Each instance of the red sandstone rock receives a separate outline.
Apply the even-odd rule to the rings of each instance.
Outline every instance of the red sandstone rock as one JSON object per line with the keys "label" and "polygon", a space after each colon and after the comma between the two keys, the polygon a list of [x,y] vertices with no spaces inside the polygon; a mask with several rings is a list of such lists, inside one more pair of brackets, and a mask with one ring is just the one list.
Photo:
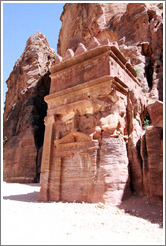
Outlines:
{"label": "red sandstone rock", "polygon": [[8,87],[8,91],[6,94],[6,98],[4,114],[4,122],[9,115],[9,112],[15,105],[17,103],[18,97],[20,97],[33,87],[37,86],[37,83],[48,71],[54,60],[55,52],[51,47],[50,49],[48,42],[44,36],[39,32],[27,39],[27,43],[24,51],[20,58],[16,62],[12,71],[7,81],[6,82]]}
{"label": "red sandstone rock", "polygon": [[44,134],[44,126],[43,119],[46,113],[46,105],[43,99],[44,96],[49,93],[50,80],[48,70],[54,61],[55,52],[50,48],[46,38],[39,32],[30,37],[27,42],[24,52],[17,61],[7,81],[8,91],[6,95],[3,126],[4,126],[4,156],[3,160],[4,170],[4,180],[10,182],[30,182],[37,181],[36,179],[39,174],[40,168],[37,166],[41,165],[37,161],[39,162],[38,150],[42,146]]}
{"label": "red sandstone rock", "polygon": [[[131,194],[130,187],[137,193],[145,192],[148,197],[162,199],[162,142],[162,103],[158,101],[146,107],[145,96],[162,100],[162,52],[162,11],[154,4],[136,3],[114,4],[100,4],[82,3],[80,4],[66,4],[61,16],[62,26],[59,38],[58,51],[61,56],[57,56],[49,46],[47,41],[43,35],[39,33],[30,37],[24,52],[15,64],[14,69],[7,82],[8,86],[8,91],[6,99],[4,117],[4,180],[12,182],[31,182],[39,180],[40,165],[41,159],[44,127],[43,120],[46,113],[46,106],[43,102],[43,97],[48,94],[50,81],[48,71],[50,67],[52,81],[50,91],[51,95],[44,97],[49,106],[45,120],[46,129],[41,172],[41,188],[39,200],[44,201],[57,201],[61,200],[68,201],[107,202],[116,203]],[[145,136],[142,128],[142,124],[146,111],[150,116],[153,127],[148,127]]]}
{"label": "red sandstone rock", "polygon": [[139,88],[139,90],[137,89],[138,90],[133,90],[128,93],[127,112],[127,118],[128,138],[128,145],[127,143],[128,149],[128,156],[130,164],[130,168],[132,183],[132,189],[137,193],[142,193],[143,189],[142,182],[142,173],[140,151],[140,139],[143,133],[142,125],[143,117],[144,119],[145,103],[145,99]]}
{"label": "red sandstone rock", "polygon": [[[128,89],[131,88],[139,87],[139,83],[136,78],[131,66],[126,65],[126,59],[118,49],[117,44],[101,45],[95,38],[86,50],[78,55],[77,50],[75,55],[67,60],[62,57],[62,62],[53,66],[50,70],[51,83],[50,94],[44,98],[48,105],[47,116],[45,120],[46,127],[43,151],[41,171],[41,189],[39,197],[39,201],[64,201],[71,202],[75,201],[80,202],[94,202],[117,203],[129,196],[131,192],[129,186],[130,182],[126,144],[124,138],[126,123],[126,113]],[[136,109],[138,114],[143,111]]]}
{"label": "red sandstone rock", "polygon": [[[163,64],[162,60],[163,54],[163,12],[155,3],[122,3],[124,4],[108,3],[104,4],[100,3],[91,3],[87,4],[66,4],[63,12],[61,16],[62,26],[59,37],[58,50],[59,54],[64,54],[65,50],[70,47],[74,50],[77,48],[77,44],[81,42],[88,46],[95,36],[102,45],[110,45],[111,42],[118,42],[120,50],[126,58],[126,65],[128,61],[135,69],[139,81],[142,87],[142,91],[137,88],[133,88],[128,94],[127,101],[124,106],[119,99],[111,108],[111,114],[101,121],[101,128],[106,131],[118,131],[127,136],[128,156],[130,165],[131,183],[132,189],[137,193],[142,193],[145,188],[144,183],[144,175],[142,171],[142,159],[140,153],[141,144],[140,140],[143,134],[142,123],[148,110],[153,125],[162,126],[162,110],[158,103],[150,105],[146,108],[146,99],[143,97],[162,100],[163,98]],[[75,16],[76,22],[70,21],[70,16]],[[127,116],[125,121],[121,119],[126,113],[127,106]],[[99,136],[99,132],[95,132],[94,136]],[[70,26],[70,31],[66,32],[67,27]],[[116,97],[112,97],[113,100],[117,100]],[[160,141],[156,136],[156,141]],[[156,111],[159,106],[159,112]],[[160,163],[160,157],[157,155]],[[111,115],[113,115],[111,120]]]}
{"label": "red sandstone rock", "polygon": [[150,117],[151,123],[153,126],[162,127],[163,127],[163,102],[159,101],[156,101],[152,103],[147,106],[147,111]]}
{"label": "red sandstone rock", "polygon": [[147,197],[151,199],[161,199],[162,201],[163,193],[163,128],[161,127],[152,126],[148,126],[145,133],[142,138],[141,149],[141,154],[143,161],[143,181],[144,191]]}
{"label": "red sandstone rock", "polygon": [[141,156],[143,161],[142,166],[143,164],[142,170],[143,168],[143,185],[144,191],[147,197],[151,199],[161,199],[162,201],[163,193],[163,103],[159,101],[157,101],[152,103],[147,106],[147,111],[150,117],[151,122],[151,126],[147,126],[143,136],[142,135],[141,142]]}
{"label": "red sandstone rock", "polygon": [[[93,38],[97,37],[100,43],[107,37],[111,42],[116,40],[122,53],[131,60],[131,64],[135,67],[136,70],[144,91],[146,93],[150,92],[149,96],[156,99],[162,100],[163,96],[162,93],[163,89],[162,86],[163,76],[162,78],[163,70],[162,60],[163,54],[163,23],[162,10],[158,8],[156,4],[152,3],[95,3],[80,3],[76,4],[67,4],[64,6],[64,10],[61,16],[62,26],[59,37],[58,50],[59,54],[63,55],[68,48],[75,50],[80,42],[88,46]],[[72,21],[74,17],[76,21]]]}
{"label": "red sandstone rock", "polygon": [[34,139],[33,131],[32,127],[31,127],[22,132],[17,136],[15,136],[11,137],[5,145],[4,150],[3,156],[4,164],[4,168],[3,177],[5,181],[9,182],[30,183],[34,182],[36,174],[36,164],[37,150]]}

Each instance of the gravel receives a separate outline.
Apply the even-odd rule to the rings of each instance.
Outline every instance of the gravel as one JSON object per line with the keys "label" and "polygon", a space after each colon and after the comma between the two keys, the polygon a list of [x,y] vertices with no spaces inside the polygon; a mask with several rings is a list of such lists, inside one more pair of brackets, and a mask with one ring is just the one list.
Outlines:
{"label": "gravel", "polygon": [[[149,205],[148,209],[145,211],[147,204],[144,198],[133,197],[119,206],[111,205],[105,205],[101,203],[94,204],[82,203],[74,203],[56,202],[42,203],[37,202],[37,198],[40,190],[39,184],[8,184],[4,182],[2,187],[3,195],[2,203],[1,234],[1,241],[2,245],[87,245],[160,245],[164,244],[164,231],[162,227],[162,215],[159,220],[159,215],[162,214],[162,204],[159,204],[154,207],[154,203]],[[150,218],[143,216],[147,212],[151,215]],[[153,211],[151,213],[151,207]]]}

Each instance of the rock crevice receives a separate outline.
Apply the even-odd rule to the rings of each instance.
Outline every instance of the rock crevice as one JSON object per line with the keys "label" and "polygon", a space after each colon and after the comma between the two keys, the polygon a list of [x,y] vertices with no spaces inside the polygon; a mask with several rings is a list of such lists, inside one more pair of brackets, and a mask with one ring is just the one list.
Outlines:
{"label": "rock crevice", "polygon": [[[41,188],[39,200],[46,201],[59,201],[118,202],[132,193],[143,194],[152,199],[162,199],[162,178],[163,152],[162,148],[163,140],[163,46],[163,11],[154,3],[74,3],[65,5],[61,16],[62,26],[59,36],[58,49],[59,56],[50,47],[45,37],[39,32],[31,36],[28,40],[23,54],[17,61],[7,81],[8,91],[6,97],[4,116],[4,180],[10,182],[39,182],[41,171]],[[148,112],[149,118],[145,117]]]}
{"label": "rock crevice", "polygon": [[11,182],[34,182],[39,181],[40,172],[41,150],[44,138],[44,117],[46,116],[47,106],[43,98],[49,93],[50,85],[49,68],[53,63],[55,59],[55,52],[50,47],[45,37],[39,32],[30,37],[27,42],[25,49],[21,57],[17,61],[7,81],[8,91],[6,95],[6,99],[4,113],[4,130],[3,132],[5,141],[4,150],[4,180]]}

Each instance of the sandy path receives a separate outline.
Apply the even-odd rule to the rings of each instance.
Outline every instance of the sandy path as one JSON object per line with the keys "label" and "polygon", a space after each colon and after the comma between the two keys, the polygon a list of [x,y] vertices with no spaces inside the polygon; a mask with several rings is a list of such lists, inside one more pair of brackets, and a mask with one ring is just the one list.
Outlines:
{"label": "sandy path", "polygon": [[159,245],[164,244],[163,237],[164,231],[162,227],[162,206],[160,203],[156,204],[151,204],[145,199],[132,198],[126,201],[118,207],[109,205],[100,208],[99,204],[94,204],[62,203],[38,203],[37,199],[40,188],[38,184],[9,184],[3,183],[2,215],[1,221],[2,229],[1,228],[2,245],[72,245],[70,244],[79,245],[91,244],[100,245]]}

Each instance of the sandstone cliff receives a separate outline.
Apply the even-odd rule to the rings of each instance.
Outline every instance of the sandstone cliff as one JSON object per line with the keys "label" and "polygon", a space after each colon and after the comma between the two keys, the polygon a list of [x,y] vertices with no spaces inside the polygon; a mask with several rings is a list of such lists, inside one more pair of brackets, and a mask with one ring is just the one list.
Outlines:
{"label": "sandstone cliff", "polygon": [[[130,182],[132,191],[141,194],[145,192],[148,197],[162,197],[162,182],[158,181],[162,179],[162,122],[160,126],[154,126],[155,115],[149,113],[148,107],[151,107],[152,112],[154,107],[157,113],[158,109],[162,119],[162,102],[160,108],[152,103],[158,100],[163,100],[163,10],[154,3],[81,3],[79,4],[65,4],[61,17],[62,23],[62,27],[60,31],[58,47],[58,51],[60,55],[64,56],[67,49],[73,49],[75,52],[80,42],[88,46],[95,36],[101,44],[106,37],[112,42],[117,42],[120,50],[134,68],[137,74],[137,76],[142,88],[141,92],[136,89],[129,91],[127,98],[127,130],[128,140],[127,145],[130,174]],[[143,125],[147,123],[154,125],[144,132]],[[147,181],[147,177],[152,177]],[[155,181],[152,181],[154,177]]]}
{"label": "sandstone cliff", "polygon": [[162,86],[163,76],[163,62],[162,58],[163,54],[163,16],[162,9],[159,9],[155,3],[108,3],[83,3],[77,4],[65,4],[61,17],[62,23],[62,27],[60,31],[58,47],[58,54],[63,55],[68,48],[76,49],[79,42],[83,42],[87,46],[93,37],[95,37],[100,41],[101,41],[107,38],[111,41],[117,41],[120,49],[125,56],[130,60],[132,65],[134,66],[142,85],[144,92],[148,94],[148,97],[163,100],[163,90]]}
{"label": "sandstone cliff", "polygon": [[55,51],[49,47],[48,41],[46,39],[39,31],[28,39],[24,52],[16,62],[12,71],[7,81],[8,90],[6,97],[3,122],[4,126],[4,180],[14,182],[32,182],[39,179],[41,148],[43,144],[44,132],[44,123],[43,119],[46,114],[47,107],[43,97],[49,93],[50,82],[49,73],[49,69],[52,65],[55,59]]}
{"label": "sandstone cliff", "polygon": [[[133,66],[135,70],[131,73],[136,74],[141,87],[137,87],[129,88],[125,100],[121,97],[117,98],[115,91],[112,91],[108,98],[101,99],[111,101],[111,111],[102,113],[103,120],[100,120],[100,127],[94,136],[99,140],[101,152],[97,152],[97,158],[108,164],[118,161],[121,162],[125,160],[126,166],[129,162],[129,178],[126,184],[134,192],[140,194],[144,193],[149,197],[153,197],[162,198],[162,153],[162,118],[163,82],[163,18],[162,10],[158,8],[156,4],[151,3],[147,4],[143,3],[111,3],[107,4],[101,3],[73,3],[64,5],[64,10],[61,16],[62,26],[59,36],[58,51],[59,55],[63,56],[63,62],[82,52],[86,52],[86,49],[93,49],[95,45],[104,44],[105,39],[112,42],[121,52],[120,58],[123,60],[126,71]],[[43,118],[46,116],[47,105],[44,101],[44,97],[49,94],[50,84],[49,70],[54,63],[57,64],[62,61],[62,57],[58,57],[50,47],[46,39],[41,33],[37,33],[29,38],[24,52],[17,61],[11,74],[7,81],[8,89],[6,97],[4,116],[4,180],[12,182],[30,182],[39,181],[41,158],[45,127]],[[95,124],[95,115],[88,114],[77,117],[74,122],[79,126],[79,130],[85,132]],[[121,133],[123,140],[123,144],[112,142],[106,132],[110,130]],[[66,82],[62,83],[57,76],[56,84],[63,89],[67,88],[72,80],[75,86],[79,80],[75,82],[74,77],[78,70],[74,75],[67,77]],[[66,134],[70,134],[68,127],[59,122],[59,131],[64,139]],[[103,67],[102,71],[93,70],[88,72],[91,79],[99,72],[103,73],[107,67]],[[107,146],[109,150],[110,145],[112,146],[110,150],[113,159],[108,162],[107,155],[104,151]],[[115,179],[118,174],[118,167],[112,177]],[[122,78],[126,83],[126,75],[122,74]],[[144,129],[147,122],[152,125]],[[61,115],[59,115],[57,121],[61,121]],[[112,180],[108,176],[108,183]],[[69,114],[65,120],[68,121]],[[96,197],[99,191],[96,190]],[[81,70],[78,77],[81,76]]]}

